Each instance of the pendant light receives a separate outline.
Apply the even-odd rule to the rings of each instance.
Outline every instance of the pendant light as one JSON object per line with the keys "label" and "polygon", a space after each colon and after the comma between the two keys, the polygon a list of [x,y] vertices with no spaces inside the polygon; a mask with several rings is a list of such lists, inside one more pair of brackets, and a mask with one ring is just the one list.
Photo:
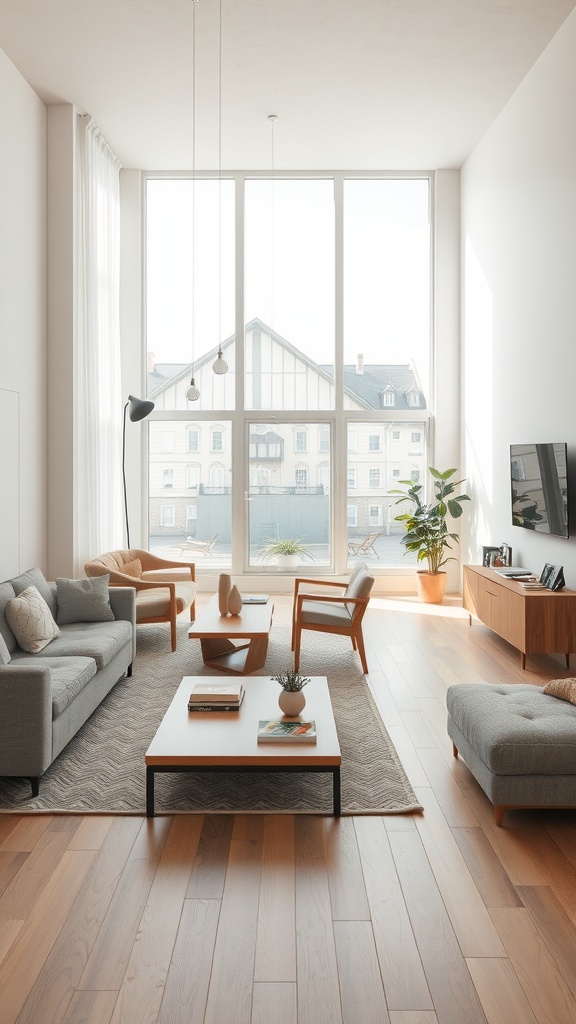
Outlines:
{"label": "pendant light", "polygon": [[192,321],[191,325],[192,331],[192,373],[190,384],[185,393],[187,401],[197,401],[200,397],[200,391],[194,380],[194,340],[195,300],[195,200],[195,163],[196,141],[196,8],[197,0],[193,0],[193,95],[192,110],[193,120],[192,143],[192,185],[193,189],[192,200],[192,209],[193,213],[192,222]]}
{"label": "pendant light", "polygon": [[218,311],[218,331],[219,347],[217,357],[212,366],[213,372],[218,375],[224,375],[228,370],[228,364],[223,356],[221,338],[221,241],[222,219],[222,188],[221,175],[222,153],[222,0],[219,0],[219,77],[218,110],[219,133],[218,140],[218,177],[219,199],[218,234],[218,298],[219,302]]}

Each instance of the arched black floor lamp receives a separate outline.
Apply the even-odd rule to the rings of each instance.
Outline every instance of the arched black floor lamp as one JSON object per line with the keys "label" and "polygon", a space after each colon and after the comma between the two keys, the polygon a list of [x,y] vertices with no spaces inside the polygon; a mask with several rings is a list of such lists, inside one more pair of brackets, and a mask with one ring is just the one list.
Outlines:
{"label": "arched black floor lamp", "polygon": [[125,519],[127,543],[127,548],[130,549],[130,541],[128,511],[125,469],[126,443],[126,413],[128,409],[131,422],[136,422],[145,418],[151,413],[154,408],[154,402],[147,400],[143,400],[130,395],[124,407],[123,422],[123,446],[122,469],[124,496]]}

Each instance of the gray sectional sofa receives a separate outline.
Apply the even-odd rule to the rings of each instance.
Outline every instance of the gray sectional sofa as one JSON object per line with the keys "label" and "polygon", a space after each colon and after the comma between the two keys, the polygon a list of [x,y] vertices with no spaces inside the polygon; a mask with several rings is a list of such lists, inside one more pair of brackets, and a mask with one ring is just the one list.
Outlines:
{"label": "gray sectional sofa", "polygon": [[111,587],[107,598],[114,617],[109,621],[70,622],[59,625],[59,634],[37,653],[30,653],[21,649],[6,616],[7,603],[30,587],[35,587],[47,603],[54,619],[58,623],[57,585],[46,581],[40,569],[32,569],[0,585],[0,775],[30,778],[34,795],[38,794],[41,776],[122,676],[130,675],[136,647],[135,610],[135,591],[131,588]]}

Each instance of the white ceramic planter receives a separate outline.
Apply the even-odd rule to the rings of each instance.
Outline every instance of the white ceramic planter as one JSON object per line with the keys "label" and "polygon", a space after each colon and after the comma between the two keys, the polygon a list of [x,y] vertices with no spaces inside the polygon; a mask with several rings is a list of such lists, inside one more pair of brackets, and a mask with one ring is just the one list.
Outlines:
{"label": "white ceramic planter", "polygon": [[302,711],[305,706],[306,702],[305,696],[302,690],[296,691],[289,691],[282,689],[279,696],[278,701],[280,709],[286,717],[297,717]]}

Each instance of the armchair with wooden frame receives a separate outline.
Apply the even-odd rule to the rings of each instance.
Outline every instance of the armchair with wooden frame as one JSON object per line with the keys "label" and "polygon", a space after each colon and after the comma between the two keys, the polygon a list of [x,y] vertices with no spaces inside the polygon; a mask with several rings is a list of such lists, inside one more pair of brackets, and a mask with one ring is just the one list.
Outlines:
{"label": "armchair with wooden frame", "polygon": [[[369,600],[375,578],[369,574],[365,565],[361,563],[354,570],[348,582],[301,578],[295,579],[292,625],[292,638],[291,647],[294,653],[294,670],[298,672],[299,666],[302,629],[349,636],[354,649],[358,651],[364,674],[368,672],[362,628],[362,622]],[[301,590],[301,585],[340,588],[340,593],[336,595],[315,593],[311,594]]]}
{"label": "armchair with wooden frame", "polygon": [[110,574],[110,586],[132,586],[136,592],[136,624],[170,622],[171,649],[176,651],[176,620],[178,615],[189,606],[191,622],[195,617],[195,599],[197,591],[195,580],[195,564],[188,562],[173,561],[161,558],[145,550],[133,548],[105,553],[85,563],[84,570],[88,577]]}

